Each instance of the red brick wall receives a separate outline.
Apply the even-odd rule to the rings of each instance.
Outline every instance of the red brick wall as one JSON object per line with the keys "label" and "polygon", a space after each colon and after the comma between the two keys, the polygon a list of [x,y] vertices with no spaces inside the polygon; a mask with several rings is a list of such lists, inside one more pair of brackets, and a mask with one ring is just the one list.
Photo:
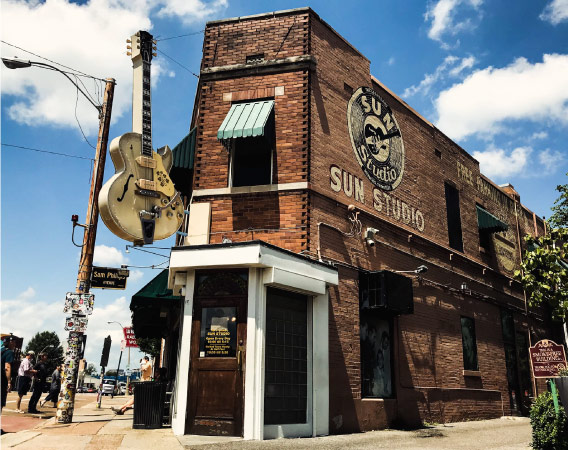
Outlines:
{"label": "red brick wall", "polygon": [[[231,105],[227,94],[234,100],[273,97],[275,87],[284,86],[284,96],[275,96],[276,152],[273,184],[309,182],[307,190],[199,196],[193,200],[212,204],[211,243],[221,242],[224,237],[237,241],[260,239],[295,252],[319,253],[323,259],[338,262],[340,285],[330,289],[330,432],[339,433],[387,427],[398,420],[412,425],[425,421],[445,422],[510,414],[499,308],[504,304],[514,310],[518,330],[526,330],[529,325],[523,318],[524,301],[519,285],[502,276],[500,272],[510,275],[501,258],[480,251],[475,204],[479,203],[508,223],[511,229],[501,238],[513,243],[513,259],[517,253],[516,221],[510,207],[512,200],[494,186],[478,188],[479,168],[476,161],[370,77],[369,62],[310,11],[207,24],[202,69],[244,63],[247,55],[263,53],[266,60],[311,54],[317,61],[315,71],[300,70],[203,82],[198,97],[198,126],[194,190],[226,188],[228,184],[228,153],[215,136]],[[394,366],[395,400],[361,399],[358,267],[370,270],[411,270],[424,263],[430,268],[421,281],[414,277],[414,314],[395,319]],[[402,133],[406,152],[404,180],[389,196],[423,212],[426,227],[421,231],[373,208],[373,187],[357,163],[348,133],[346,110],[352,91],[361,86],[372,86],[392,109]],[[459,189],[464,248],[464,255],[449,248],[443,181],[450,181]],[[463,376],[460,316],[475,318],[480,377]],[[330,165],[336,165],[364,182],[364,202],[330,189]],[[376,247],[365,245],[360,235],[353,235],[347,207],[350,203],[358,206],[360,229],[379,228]],[[531,212],[521,211],[519,225],[520,235],[535,231]],[[546,322],[534,322],[530,324],[543,338],[551,330]],[[471,293],[467,294],[458,289],[465,280]],[[542,222],[537,222],[537,230],[542,233]],[[536,311],[541,319],[545,311]]]}

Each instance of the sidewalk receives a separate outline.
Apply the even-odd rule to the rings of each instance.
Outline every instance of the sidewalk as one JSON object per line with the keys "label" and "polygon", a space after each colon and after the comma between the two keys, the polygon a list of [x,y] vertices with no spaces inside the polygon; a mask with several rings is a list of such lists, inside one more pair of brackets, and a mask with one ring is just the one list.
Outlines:
{"label": "sidewalk", "polygon": [[133,419],[131,410],[124,415],[118,416],[111,410],[111,406],[119,407],[127,400],[124,396],[112,398],[104,397],[102,401],[102,409],[97,409],[95,401],[74,410],[73,423],[69,424],[57,424],[54,418],[42,422],[33,429],[3,435],[0,442],[2,448],[31,449],[35,450],[44,449],[105,450],[155,448],[165,448],[169,450],[184,449],[170,428],[151,430],[132,429],[132,423]]}

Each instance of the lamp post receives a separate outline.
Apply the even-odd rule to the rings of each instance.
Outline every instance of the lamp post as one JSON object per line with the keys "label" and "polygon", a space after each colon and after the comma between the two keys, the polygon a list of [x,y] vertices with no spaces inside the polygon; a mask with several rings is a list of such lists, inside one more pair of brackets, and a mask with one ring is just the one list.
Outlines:
{"label": "lamp post", "polygon": [[[10,69],[28,68],[34,66],[59,72],[67,78],[96,109],[99,117],[99,129],[87,213],[77,279],[76,294],[85,294],[89,293],[98,218],[98,195],[102,185],[106,155],[115,82],[114,78],[107,78],[102,106],[96,105],[81,88],[76,82],[63,71],[56,67],[45,63],[13,58],[2,58],[3,64]],[[64,373],[56,416],[59,423],[71,423],[73,416],[81,342],[84,332],[70,330],[64,368]],[[73,317],[77,319],[83,316],[73,311]]]}
{"label": "lamp post", "polygon": [[[115,380],[115,385],[114,389],[116,392],[120,367],[123,352],[123,348],[121,344],[121,349]],[[124,335],[124,328],[120,322],[116,321],[108,321],[107,324],[115,323],[119,325],[121,328]],[[126,392],[128,392],[128,383],[127,381]],[[130,358],[128,358],[128,364],[130,364]]]}

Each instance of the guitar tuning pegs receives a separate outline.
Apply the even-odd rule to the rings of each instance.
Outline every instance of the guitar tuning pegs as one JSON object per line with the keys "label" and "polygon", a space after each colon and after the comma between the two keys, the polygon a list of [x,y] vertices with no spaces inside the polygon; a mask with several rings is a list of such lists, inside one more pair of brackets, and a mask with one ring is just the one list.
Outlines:
{"label": "guitar tuning pegs", "polygon": [[131,49],[131,46],[129,45],[128,44],[126,48],[128,49]]}
{"label": "guitar tuning pegs", "polygon": [[126,39],[126,43],[131,43],[131,40],[130,39]]}
{"label": "guitar tuning pegs", "polygon": [[129,57],[130,55],[131,57],[132,53],[128,51],[126,53]]}
{"label": "guitar tuning pegs", "polygon": [[152,53],[153,56],[156,57],[158,56],[157,53]]}

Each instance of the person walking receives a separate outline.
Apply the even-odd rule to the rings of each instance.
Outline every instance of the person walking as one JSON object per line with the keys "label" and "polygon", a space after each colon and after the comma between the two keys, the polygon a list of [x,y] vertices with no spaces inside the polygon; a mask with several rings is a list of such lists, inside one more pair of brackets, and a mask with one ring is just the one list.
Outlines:
{"label": "person walking", "polygon": [[30,388],[32,380],[32,376],[36,373],[33,369],[32,362],[33,355],[34,357],[36,353],[30,350],[26,354],[25,358],[21,362],[20,366],[18,370],[18,397],[16,405],[16,413],[25,413],[21,408],[21,403],[23,396],[27,394]]}
{"label": "person walking", "polygon": [[39,355],[39,360],[34,367],[35,379],[33,389],[33,393],[30,399],[28,406],[28,413],[37,414],[41,413],[37,408],[37,404],[42,394],[45,387],[46,378],[48,374],[46,365],[47,359],[47,354],[44,353]]}
{"label": "person walking", "polygon": [[13,339],[9,339],[7,348],[4,345],[4,341],[2,341],[1,358],[2,375],[1,382],[1,405],[0,410],[6,405],[7,395],[11,388],[11,370],[12,364],[14,360],[14,354],[15,342]]}
{"label": "person walking", "polygon": [[61,365],[57,365],[52,375],[52,379],[50,387],[50,391],[43,401],[40,402],[40,406],[43,407],[47,401],[52,401],[54,406],[52,407],[57,407],[57,401],[59,394],[61,386],[61,375],[60,371],[61,369]]}

